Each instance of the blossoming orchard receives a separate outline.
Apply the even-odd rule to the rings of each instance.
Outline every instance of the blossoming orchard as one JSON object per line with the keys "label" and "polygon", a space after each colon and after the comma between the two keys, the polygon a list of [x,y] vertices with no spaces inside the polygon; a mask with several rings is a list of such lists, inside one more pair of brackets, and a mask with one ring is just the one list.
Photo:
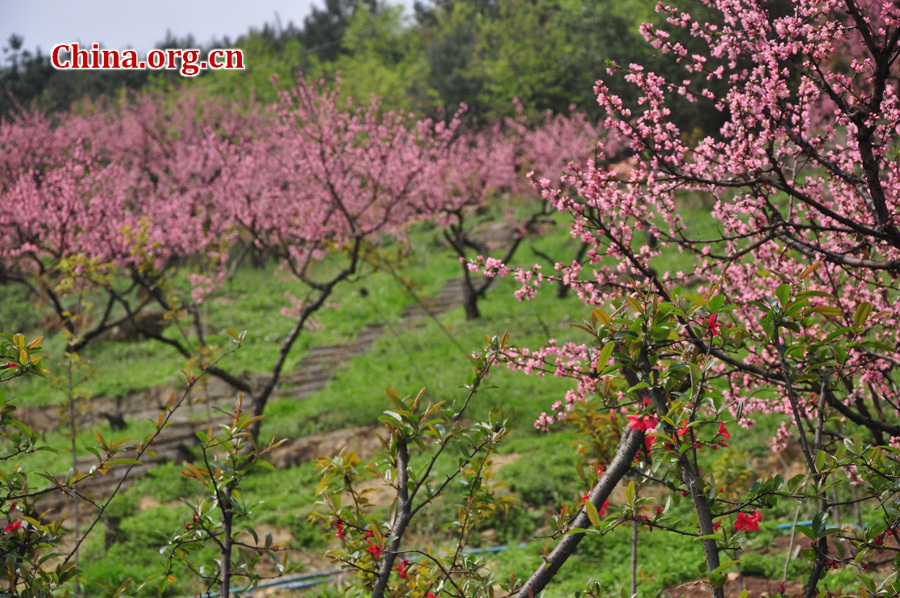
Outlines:
{"label": "blossoming orchard", "polygon": [[[61,352],[70,360],[126,324],[186,361],[185,396],[172,394],[148,438],[123,458],[124,445],[97,435],[97,468],[58,477],[17,461],[41,443],[0,393],[0,549],[4,594],[35,597],[79,590],[78,553],[110,503],[91,499],[98,512],[88,528],[75,523],[74,542],[64,543],[62,523],[43,518],[35,501],[54,493],[77,498],[86,477],[137,465],[202,376],[217,376],[246,398],[218,429],[199,430],[201,465],[187,464],[184,477],[202,484],[204,494],[166,540],[164,572],[109,595],[164,591],[184,573],[200,580],[200,589],[233,596],[239,578],[250,588],[285,569],[275,542],[241,523],[267,508],[244,500],[253,471],[282,444],[261,432],[302,338],[314,337],[315,319],[345,287],[403,261],[420,229],[436,230],[461,278],[464,316],[490,334],[471,359],[462,391],[451,397],[378,390],[381,451],[370,457],[351,445],[316,460],[315,503],[301,519],[315,522],[322,556],[341,566],[340,594],[408,597],[550,596],[573,559],[628,533],[631,586],[608,587],[597,575],[578,580],[584,596],[639,595],[648,535],[690,541],[691,575],[713,597],[739,596],[755,538],[784,522],[791,535],[777,593],[807,598],[842,594],[828,579],[838,569],[851,572],[856,596],[900,595],[900,291],[900,77],[900,9],[895,2],[706,0],[692,9],[659,3],[658,21],[639,30],[656,55],[675,66],[663,74],[644,64],[611,64],[593,88],[604,117],[596,123],[577,111],[529,118],[515,105],[500,122],[467,121],[466,106],[448,108],[435,118],[342,94],[341,82],[276,82],[278,104],[228,102],[185,91],[173,102],[149,93],[49,116],[25,109],[0,125],[0,283],[18,286],[62,328]],[[538,390],[564,378],[568,390],[535,393],[544,406],[526,414],[535,438],[564,433],[566,441],[523,457],[549,463],[563,446],[577,491],[529,510],[540,545],[499,575],[487,543],[517,507],[501,469],[517,406],[502,397],[508,379],[528,379]],[[210,309],[236,271],[253,258],[269,262],[291,283],[272,350],[254,379],[232,370],[208,337],[231,324],[209,320]],[[564,332],[532,344],[493,329],[482,308],[490,290],[514,294],[523,312],[550,292],[577,297],[578,316]],[[0,335],[0,380],[6,388],[46,372],[41,339]],[[762,418],[775,422],[764,452],[798,451],[792,474],[735,470],[739,446]],[[713,132],[681,130],[679,110],[694,104],[723,123]],[[552,256],[533,240],[562,226],[572,241]],[[614,80],[632,86],[636,102],[616,96]],[[696,205],[710,217],[700,224],[685,213]],[[505,235],[486,238],[492,216]],[[149,325],[146,313],[159,313],[166,326]],[[227,328],[237,347],[246,335]],[[403,348],[413,368],[417,351]]]}

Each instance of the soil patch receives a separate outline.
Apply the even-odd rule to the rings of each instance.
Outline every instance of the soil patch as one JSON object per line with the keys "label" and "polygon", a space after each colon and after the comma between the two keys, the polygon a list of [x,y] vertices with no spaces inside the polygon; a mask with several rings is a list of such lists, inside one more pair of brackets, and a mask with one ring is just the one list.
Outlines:
{"label": "soil patch", "polygon": [[[780,581],[754,576],[743,576],[743,588],[747,590],[748,598],[763,598],[780,594]],[[708,585],[704,582],[696,581],[667,587],[665,590],[668,594],[676,598],[708,598],[710,594]],[[724,589],[725,596],[738,596],[741,592],[741,586],[736,573],[729,576]],[[803,588],[801,583],[794,581],[788,581],[785,585],[784,595],[793,596],[801,596]]]}
{"label": "soil patch", "polygon": [[271,461],[274,466],[280,469],[286,469],[307,461],[313,461],[323,456],[330,457],[336,455],[345,448],[353,449],[361,459],[366,460],[382,445],[374,433],[381,425],[369,425],[360,427],[348,428],[291,439],[281,445],[271,453]]}

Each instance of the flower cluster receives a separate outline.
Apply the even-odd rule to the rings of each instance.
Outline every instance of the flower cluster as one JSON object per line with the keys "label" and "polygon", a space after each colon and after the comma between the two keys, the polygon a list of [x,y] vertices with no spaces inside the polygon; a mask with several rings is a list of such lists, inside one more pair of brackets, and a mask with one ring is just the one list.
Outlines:
{"label": "flower cluster", "polygon": [[757,509],[747,514],[742,512],[738,513],[735,523],[735,530],[738,531],[749,531],[747,532],[759,531],[759,522],[762,518],[762,515]]}
{"label": "flower cluster", "polygon": [[197,514],[194,514],[192,520],[190,521],[186,521],[184,525],[186,531],[190,531],[194,526],[200,522],[200,520]]}
{"label": "flower cluster", "polygon": [[377,544],[373,543],[373,533],[371,530],[366,532],[366,543],[370,545],[365,549],[372,555],[374,559],[379,559],[384,549],[383,547]]}
{"label": "flower cluster", "polygon": [[872,543],[881,550],[881,548],[884,544],[885,538],[890,535],[896,534],[898,529],[900,526],[896,522],[890,526],[883,532],[877,535],[873,538]]}
{"label": "flower cluster", "polygon": [[403,559],[400,564],[395,567],[395,569],[398,573],[399,579],[408,579],[408,572],[409,560]]}
{"label": "flower cluster", "polygon": [[17,530],[21,528],[23,523],[20,519],[16,521],[11,523],[6,526],[3,530],[4,533],[10,533]]}
{"label": "flower cluster", "polygon": [[646,433],[651,430],[655,430],[658,423],[658,418],[654,415],[647,415],[642,417],[634,415],[628,415],[627,417],[629,421],[629,427],[634,430]]}

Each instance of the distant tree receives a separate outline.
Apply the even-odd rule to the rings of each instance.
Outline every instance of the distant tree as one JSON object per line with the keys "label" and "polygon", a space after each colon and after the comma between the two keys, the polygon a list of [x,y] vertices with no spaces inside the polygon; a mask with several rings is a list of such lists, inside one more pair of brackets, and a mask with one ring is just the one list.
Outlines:
{"label": "distant tree", "polygon": [[300,40],[306,48],[315,51],[320,60],[327,61],[336,59],[342,53],[342,43],[351,18],[357,9],[364,7],[374,13],[379,12],[381,8],[378,0],[325,0],[324,8],[313,7],[312,12],[304,19]]}
{"label": "distant tree", "polygon": [[56,70],[50,62],[50,57],[41,53],[40,49],[34,52],[23,50],[24,37],[12,34],[3,50],[3,61],[0,65],[0,118],[10,115],[20,108],[25,109],[33,107],[44,112],[57,112],[69,109],[73,103],[86,97],[93,99],[107,95],[114,95],[123,88],[136,89],[141,88],[148,81],[149,71],[131,70],[107,71],[84,71]]}
{"label": "distant tree", "polygon": [[585,0],[548,2],[529,0],[498,0],[489,2],[442,2],[426,5],[419,3],[415,7],[419,33],[428,67],[427,82],[443,105],[456,105],[463,101],[470,107],[468,119],[500,118],[513,115],[513,99],[518,98],[532,117],[548,109],[561,114],[573,103],[596,119],[600,113],[591,90],[597,75],[610,63],[629,64],[646,57],[647,53],[637,33],[637,23],[624,10],[609,3]]}
{"label": "distant tree", "polygon": [[481,26],[482,16],[468,4],[457,3],[452,11],[442,19],[439,26],[431,31],[422,32],[426,37],[424,53],[429,69],[426,79],[428,86],[435,91],[441,105],[453,107],[465,102],[469,107],[468,117],[480,115],[487,109],[481,103],[485,83],[483,75],[477,71],[476,64],[477,51],[481,40]]}
{"label": "distant tree", "polygon": [[459,6],[466,5],[482,15],[495,17],[498,13],[499,0],[439,0],[421,1],[417,0],[413,5],[414,15],[418,23],[423,26],[434,26],[444,17],[448,16]]}
{"label": "distant tree", "polygon": [[406,26],[402,5],[386,7],[375,14],[364,5],[357,9],[350,19],[342,47],[344,51],[336,60],[320,67],[327,73],[341,73],[343,94],[362,100],[374,94],[384,99],[384,105],[396,110],[417,110],[428,106],[433,99],[429,97],[425,76],[427,65],[422,52],[422,39],[419,32]]}
{"label": "distant tree", "polygon": [[40,95],[48,79],[52,76],[54,71],[48,61],[38,52],[34,54],[27,50],[22,50],[25,38],[13,33],[9,38],[6,45],[2,50],[2,62],[0,62],[0,106],[0,117],[10,113],[17,103],[26,105],[32,101]]}

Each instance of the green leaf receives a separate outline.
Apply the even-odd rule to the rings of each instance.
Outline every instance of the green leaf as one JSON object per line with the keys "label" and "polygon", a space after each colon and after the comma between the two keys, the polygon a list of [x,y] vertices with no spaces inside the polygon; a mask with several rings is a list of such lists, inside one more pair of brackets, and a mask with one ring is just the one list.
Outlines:
{"label": "green leaf", "polygon": [[776,288],[775,295],[779,301],[782,306],[786,306],[790,296],[790,292],[791,288],[789,284],[783,284]]}
{"label": "green leaf", "polygon": [[853,319],[854,327],[859,328],[864,325],[872,311],[872,305],[868,302],[861,302],[857,307]]}
{"label": "green leaf", "polygon": [[843,315],[842,311],[836,307],[824,305],[820,305],[812,308],[810,311],[814,313],[818,313],[823,315],[830,316],[838,317]]}
{"label": "green leaf", "polygon": [[601,525],[601,520],[598,511],[596,507],[591,500],[586,500],[584,506],[592,525],[599,528]]}
{"label": "green leaf", "polygon": [[391,411],[385,411],[383,416],[378,418],[381,421],[389,421],[385,416],[392,418],[401,423],[403,423],[403,419],[402,416],[395,412]]}
{"label": "green leaf", "polygon": [[398,392],[394,389],[388,386],[385,390],[386,394],[389,399],[398,409],[403,410],[404,408],[400,397]]}
{"label": "green leaf", "polygon": [[712,573],[713,575],[722,573],[729,568],[736,565],[741,561],[735,560],[732,560],[721,563]]}
{"label": "green leaf", "polygon": [[612,354],[615,347],[614,343],[610,342],[604,345],[599,354],[597,358],[597,367],[601,368],[606,365],[610,358]]}
{"label": "green leaf", "polygon": [[828,455],[823,451],[818,451],[814,459],[814,464],[817,472],[822,472],[824,468],[825,463],[828,457]]}
{"label": "green leaf", "polygon": [[829,515],[828,511],[819,511],[815,516],[812,521],[811,526],[813,533],[818,537],[825,528],[826,528],[828,516]]}
{"label": "green leaf", "polygon": [[612,320],[606,311],[600,308],[593,308],[592,315],[595,320],[608,327],[612,324]]}
{"label": "green leaf", "polygon": [[630,394],[638,390],[639,390],[651,387],[650,386],[646,381],[642,381],[630,388],[625,393]]}

